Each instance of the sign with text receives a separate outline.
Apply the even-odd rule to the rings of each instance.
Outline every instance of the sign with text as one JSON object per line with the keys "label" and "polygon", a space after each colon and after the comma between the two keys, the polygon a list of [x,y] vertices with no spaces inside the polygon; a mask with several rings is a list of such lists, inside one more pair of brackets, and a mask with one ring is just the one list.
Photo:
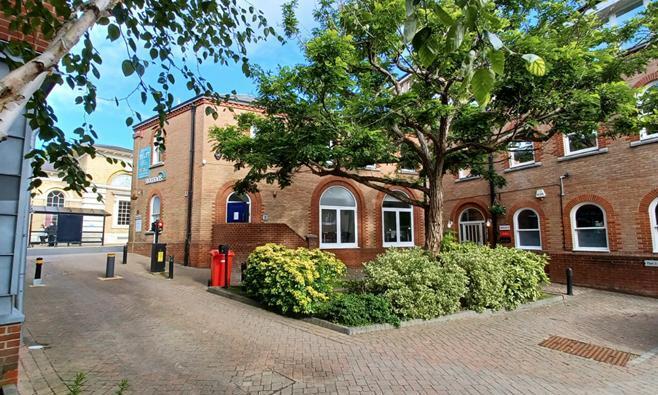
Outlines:
{"label": "sign with text", "polygon": [[137,178],[140,179],[146,178],[150,176],[151,149],[151,147],[146,147],[139,150],[138,159],[138,173]]}
{"label": "sign with text", "polygon": [[644,266],[647,267],[658,267],[658,260],[645,260],[644,262]]}
{"label": "sign with text", "polygon": [[165,171],[160,171],[156,176],[147,178],[145,180],[145,184],[151,184],[161,182],[166,180],[166,176],[167,176]]}

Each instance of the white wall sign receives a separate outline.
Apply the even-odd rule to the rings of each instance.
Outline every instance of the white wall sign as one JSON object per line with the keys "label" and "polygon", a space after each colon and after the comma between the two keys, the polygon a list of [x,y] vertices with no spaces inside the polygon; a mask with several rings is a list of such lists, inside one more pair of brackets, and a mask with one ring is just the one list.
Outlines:
{"label": "white wall sign", "polygon": [[141,232],[142,228],[142,220],[141,215],[136,215],[135,220],[135,231],[137,232]]}
{"label": "white wall sign", "polygon": [[160,171],[156,176],[147,178],[145,180],[145,184],[151,184],[160,182],[165,181],[167,176],[165,171]]}
{"label": "white wall sign", "polygon": [[499,225],[499,230],[504,231],[509,231],[511,229],[510,226],[511,225]]}
{"label": "white wall sign", "polygon": [[647,267],[658,267],[658,260],[645,260],[644,262],[644,266]]}

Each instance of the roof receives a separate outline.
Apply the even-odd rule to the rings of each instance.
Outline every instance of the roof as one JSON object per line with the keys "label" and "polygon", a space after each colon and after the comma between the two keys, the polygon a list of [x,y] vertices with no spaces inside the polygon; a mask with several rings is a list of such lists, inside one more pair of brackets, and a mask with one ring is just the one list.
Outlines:
{"label": "roof", "polygon": [[101,144],[94,144],[95,149],[96,148],[103,149],[107,150],[118,151],[125,153],[132,154],[132,149],[122,147],[118,146]]}
{"label": "roof", "polygon": [[[252,96],[244,94],[237,94],[233,95],[229,95],[227,100],[225,102],[231,103],[235,103],[253,106],[256,99]],[[207,100],[211,101],[215,98],[205,95],[197,95],[171,108],[167,113],[172,113],[193,103],[202,100]],[[143,126],[157,119],[158,119],[158,115],[154,115],[133,126],[133,130],[139,129]]]}
{"label": "roof", "polygon": [[39,206],[32,206],[30,210],[34,213],[49,214],[71,214],[78,215],[101,216],[110,216],[111,214],[102,209],[83,208],[61,207]]}

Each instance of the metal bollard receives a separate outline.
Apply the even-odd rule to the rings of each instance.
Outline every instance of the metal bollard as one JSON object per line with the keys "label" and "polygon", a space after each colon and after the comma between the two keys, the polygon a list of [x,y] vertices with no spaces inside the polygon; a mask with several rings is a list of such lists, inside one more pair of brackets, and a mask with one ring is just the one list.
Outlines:
{"label": "metal bollard", "polygon": [[105,278],[112,278],[114,277],[115,261],[115,254],[113,253],[108,253],[107,256],[106,265],[106,269]]}
{"label": "metal bollard", "polygon": [[174,257],[172,254],[169,258],[169,268],[168,277],[169,279],[173,279],[174,277]]}
{"label": "metal bollard", "polygon": [[573,296],[573,271],[570,267],[566,269],[567,292],[567,295],[572,296]]}
{"label": "metal bollard", "polygon": [[35,261],[36,268],[35,271],[35,275],[33,281],[33,286],[36,286],[43,285],[42,274],[42,268],[44,261],[45,260],[41,257],[37,257]]}
{"label": "metal bollard", "polygon": [[128,246],[124,244],[123,249],[122,264],[127,264],[128,248]]}

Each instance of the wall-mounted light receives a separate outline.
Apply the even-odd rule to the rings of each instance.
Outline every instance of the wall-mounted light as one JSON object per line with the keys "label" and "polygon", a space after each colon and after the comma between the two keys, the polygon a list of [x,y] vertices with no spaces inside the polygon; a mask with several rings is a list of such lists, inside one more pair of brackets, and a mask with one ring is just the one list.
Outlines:
{"label": "wall-mounted light", "polygon": [[218,149],[214,154],[214,158],[217,160],[221,160],[222,158],[222,154]]}
{"label": "wall-mounted light", "polygon": [[485,223],[487,227],[491,227],[492,226],[492,222],[491,219],[487,219],[486,223]]}
{"label": "wall-mounted light", "polygon": [[204,166],[208,163],[207,162],[204,158],[201,163],[203,167]]}
{"label": "wall-mounted light", "polygon": [[538,199],[543,201],[545,198],[546,197],[546,193],[544,189],[537,189],[536,192],[535,197]]}
{"label": "wall-mounted light", "polygon": [[453,224],[453,221],[451,220],[449,220],[447,224],[448,229],[449,228],[452,228]]}

